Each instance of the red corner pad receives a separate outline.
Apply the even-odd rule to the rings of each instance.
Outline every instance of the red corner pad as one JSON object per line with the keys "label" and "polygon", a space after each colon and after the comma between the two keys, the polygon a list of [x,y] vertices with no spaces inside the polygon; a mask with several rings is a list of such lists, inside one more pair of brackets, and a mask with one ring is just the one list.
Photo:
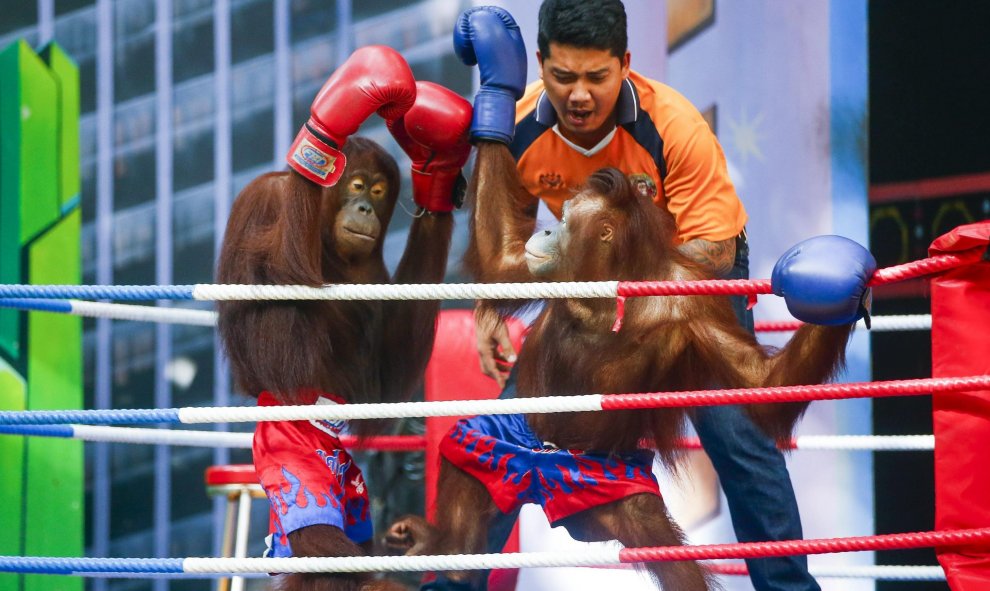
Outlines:
{"label": "red corner pad", "polygon": [[965,251],[973,251],[974,262],[984,257],[990,243],[990,221],[983,221],[957,227],[936,239],[930,246],[929,251],[930,256],[942,254],[958,254]]}

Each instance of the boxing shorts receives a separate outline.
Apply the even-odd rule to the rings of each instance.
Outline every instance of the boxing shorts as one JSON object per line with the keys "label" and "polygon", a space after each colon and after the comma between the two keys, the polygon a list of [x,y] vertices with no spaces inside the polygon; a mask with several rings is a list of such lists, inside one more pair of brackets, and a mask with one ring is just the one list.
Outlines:
{"label": "boxing shorts", "polygon": [[[264,421],[257,424],[253,441],[254,464],[261,484],[270,502],[269,547],[264,556],[279,557],[292,556],[287,534],[310,525],[327,525],[340,528],[350,540],[358,544],[368,541],[374,535],[369,513],[369,500],[361,470],[341,444],[339,437],[346,429],[346,421],[312,421]],[[329,395],[314,392],[311,396],[311,404],[336,404],[344,402]],[[258,397],[258,406],[280,406],[280,402],[267,391]]]}
{"label": "boxing shorts", "polygon": [[526,503],[536,503],[541,505],[551,524],[584,510],[640,493],[659,495],[658,483],[652,471],[654,452],[643,449],[618,454],[601,452],[560,449],[548,442],[541,442],[531,430],[523,414],[511,415],[481,416],[460,420],[440,442],[440,452],[443,457],[481,482],[487,489],[498,508],[506,514]]}

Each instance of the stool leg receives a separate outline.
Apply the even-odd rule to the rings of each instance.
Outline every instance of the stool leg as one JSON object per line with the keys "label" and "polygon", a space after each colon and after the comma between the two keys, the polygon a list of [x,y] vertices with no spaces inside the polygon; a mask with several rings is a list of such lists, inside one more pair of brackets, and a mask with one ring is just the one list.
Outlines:
{"label": "stool leg", "polygon": [[[236,540],[234,556],[238,558],[244,558],[247,554],[247,545],[250,523],[251,498],[250,493],[246,488],[240,492],[238,503],[238,512],[236,526]],[[236,576],[232,578],[231,591],[243,591],[244,583],[244,577]]]}
{"label": "stool leg", "polygon": [[[227,502],[221,551],[221,557],[231,557],[232,555],[234,534],[236,530],[235,513],[236,508],[234,495],[228,495]],[[230,591],[231,582],[230,578],[225,577],[218,580],[218,591]]]}

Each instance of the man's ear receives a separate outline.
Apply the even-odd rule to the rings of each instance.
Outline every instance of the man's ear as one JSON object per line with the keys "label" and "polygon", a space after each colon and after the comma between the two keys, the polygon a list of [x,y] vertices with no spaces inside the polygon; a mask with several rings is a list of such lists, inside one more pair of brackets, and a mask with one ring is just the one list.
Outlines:
{"label": "man's ear", "polygon": [[614,227],[611,222],[604,222],[602,225],[599,237],[602,242],[610,243],[613,239],[614,235]]}
{"label": "man's ear", "polygon": [[543,80],[543,58],[541,53],[538,49],[535,54],[537,60],[540,80]]}

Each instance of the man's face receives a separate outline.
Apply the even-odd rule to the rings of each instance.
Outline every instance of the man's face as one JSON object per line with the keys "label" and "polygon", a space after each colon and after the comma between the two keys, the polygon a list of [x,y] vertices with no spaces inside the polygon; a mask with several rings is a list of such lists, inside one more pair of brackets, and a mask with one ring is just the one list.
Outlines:
{"label": "man's face", "polygon": [[608,50],[579,47],[550,43],[548,56],[543,56],[537,51],[537,58],[540,64],[540,76],[543,81],[549,99],[557,114],[560,131],[569,140],[585,148],[592,148],[615,127],[615,109],[621,86],[629,71],[630,55],[628,50],[621,59],[612,55]]}

